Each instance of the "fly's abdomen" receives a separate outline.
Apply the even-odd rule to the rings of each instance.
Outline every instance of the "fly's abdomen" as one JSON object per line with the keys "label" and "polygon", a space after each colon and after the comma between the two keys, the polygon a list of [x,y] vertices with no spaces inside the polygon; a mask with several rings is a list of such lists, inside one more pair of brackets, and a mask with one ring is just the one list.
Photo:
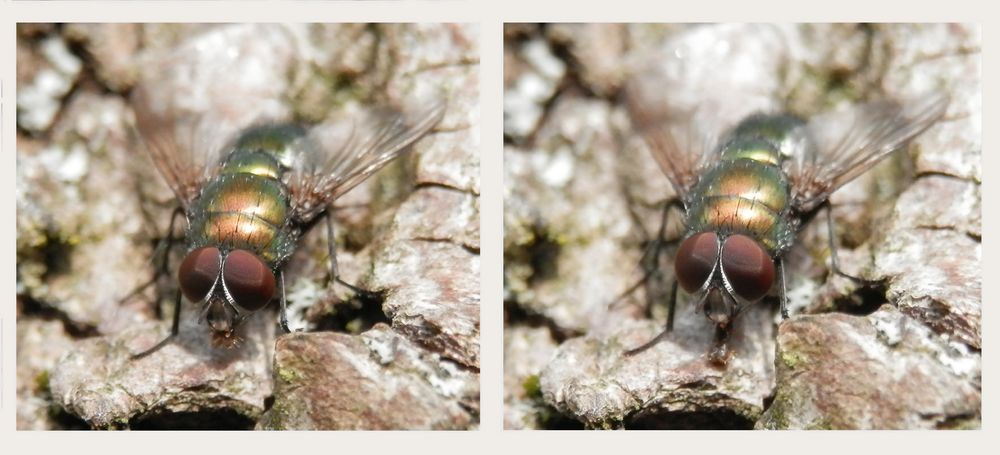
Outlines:
{"label": "fly's abdomen", "polygon": [[786,217],[789,204],[789,187],[787,179],[780,167],[782,158],[778,150],[771,142],[751,137],[747,138],[737,136],[727,144],[721,152],[721,160],[700,178],[692,193],[692,199],[688,211],[688,228],[695,232],[710,231],[727,234],[744,234],[758,240],[773,255],[785,247],[794,233]]}
{"label": "fly's abdomen", "polygon": [[224,247],[230,250],[239,249],[253,252],[273,267],[289,254],[294,247],[295,232],[288,228],[289,198],[285,185],[280,179],[282,170],[276,159],[267,152],[238,149],[229,156],[215,179],[207,184],[191,210],[189,237],[195,246],[212,245]]}

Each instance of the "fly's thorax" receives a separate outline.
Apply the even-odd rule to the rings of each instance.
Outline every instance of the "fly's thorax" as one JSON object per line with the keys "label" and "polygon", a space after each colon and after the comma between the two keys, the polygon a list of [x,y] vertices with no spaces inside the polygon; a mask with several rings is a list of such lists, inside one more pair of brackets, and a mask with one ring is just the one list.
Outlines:
{"label": "fly's thorax", "polygon": [[693,232],[711,231],[726,235],[731,234],[743,234],[758,240],[775,257],[794,237],[794,230],[788,215],[789,211],[790,189],[788,180],[781,168],[783,158],[774,144],[758,137],[736,137],[730,139],[720,151],[720,161],[702,176],[691,192],[687,215],[687,227]]}
{"label": "fly's thorax", "polygon": [[788,181],[783,172],[778,166],[765,161],[758,161],[745,158],[733,160],[723,160],[705,174],[700,180],[694,191],[704,197],[737,198],[759,204],[777,214],[784,212],[789,207],[790,191]]}
{"label": "fly's thorax", "polygon": [[691,231],[710,231],[722,234],[743,234],[758,240],[775,257],[781,249],[785,238],[792,232],[786,220],[779,214],[775,213],[762,204],[736,197],[713,197],[701,199],[691,208],[689,218],[689,227]]}
{"label": "fly's thorax", "polygon": [[242,174],[223,175],[208,184],[202,192],[201,205],[204,211],[211,213],[238,213],[254,217],[257,220],[276,226],[280,226],[286,221],[289,209],[288,198],[283,184],[277,180],[258,176],[253,174],[241,173]]}
{"label": "fly's thorax", "polygon": [[205,186],[189,211],[189,226],[188,237],[192,247],[214,245],[229,250],[246,250],[258,255],[270,265],[276,266],[292,253],[298,236],[298,230],[290,221],[290,200],[286,186],[281,180],[283,167],[274,156],[261,150],[236,149],[223,163],[218,175]]}

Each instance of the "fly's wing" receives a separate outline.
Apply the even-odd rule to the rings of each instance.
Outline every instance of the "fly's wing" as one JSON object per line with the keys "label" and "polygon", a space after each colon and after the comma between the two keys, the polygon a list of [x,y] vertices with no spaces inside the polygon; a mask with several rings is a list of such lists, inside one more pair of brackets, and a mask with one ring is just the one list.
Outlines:
{"label": "fly's wing", "polygon": [[710,163],[718,131],[708,131],[704,126],[717,124],[717,120],[711,119],[712,104],[703,104],[695,109],[683,109],[672,106],[663,96],[662,80],[653,73],[646,73],[630,79],[625,86],[625,100],[633,125],[642,136],[659,166],[668,178],[676,193],[682,200],[686,201],[688,192],[706,166]]}
{"label": "fly's wing", "polygon": [[410,150],[410,146],[430,131],[442,118],[446,109],[445,103],[437,102],[420,109],[408,111],[380,110],[359,115],[351,121],[318,126],[310,134],[311,143],[305,156],[294,165],[288,182],[291,194],[292,216],[301,222],[307,222],[325,210],[330,203],[356,186],[390,162]]}
{"label": "fly's wing", "polygon": [[792,206],[802,212],[807,212],[824,202],[832,192],[849,182],[929,128],[944,115],[950,98],[944,94],[933,94],[905,102],[886,100],[871,102],[840,111],[813,117],[805,127],[805,133],[810,144],[803,152],[793,156],[788,171],[792,186]]}
{"label": "fly's wing", "polygon": [[778,88],[778,80],[774,78],[747,77],[747,68],[777,66],[785,60],[785,38],[775,26],[754,24],[725,24],[708,26],[693,26],[665,41],[662,45],[635,52],[627,63],[633,76],[625,85],[625,101],[634,126],[646,142],[659,166],[668,178],[677,194],[687,203],[688,194],[705,168],[714,163],[718,152],[717,143],[727,129],[754,112],[774,110],[777,106],[773,95]]}
{"label": "fly's wing", "polygon": [[156,92],[151,86],[141,85],[134,90],[131,101],[135,115],[136,127],[143,141],[143,145],[156,167],[185,209],[198,196],[201,186],[217,172],[223,144],[211,126],[212,122],[202,115],[184,110],[167,100],[167,93]]}

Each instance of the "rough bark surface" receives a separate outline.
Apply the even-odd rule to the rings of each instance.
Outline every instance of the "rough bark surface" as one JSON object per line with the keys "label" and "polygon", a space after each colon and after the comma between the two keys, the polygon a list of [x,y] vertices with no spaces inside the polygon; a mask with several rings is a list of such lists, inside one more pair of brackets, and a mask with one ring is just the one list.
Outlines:
{"label": "rough bark surface", "polygon": [[[505,427],[511,428],[978,428],[981,416],[981,56],[979,27],[966,25],[740,25],[512,24],[505,27],[504,71],[505,195]],[[790,112],[807,118],[839,106],[881,98],[909,99],[942,90],[952,98],[944,120],[831,197],[841,269],[881,284],[866,288],[830,272],[830,249],[823,215],[807,225],[786,257],[791,318],[782,322],[772,301],[765,300],[739,319],[730,344],[736,352],[724,369],[706,360],[713,328],[681,291],[673,333],[655,347],[631,358],[621,353],[644,343],[662,330],[676,246],[670,246],[656,263],[661,273],[619,302],[615,298],[641,277],[639,264],[659,225],[662,205],[674,192],[625,113],[622,88],[628,80],[652,70],[662,71],[671,82],[652,94],[677,107],[712,107],[719,132],[754,111]],[[677,216],[668,224],[666,238],[675,238],[683,232]],[[680,54],[687,64],[668,66]]]}
{"label": "rough bark surface", "polygon": [[[478,426],[479,312],[479,28],[460,24],[398,25],[350,24],[320,25],[32,24],[18,27],[17,161],[18,409],[18,428],[175,428],[470,429]],[[223,143],[245,126],[264,120],[293,120],[324,129],[331,119],[375,106],[406,106],[438,99],[448,103],[444,119],[406,155],[336,201],[333,213],[341,278],[378,293],[378,297],[357,296],[342,286],[329,286],[326,230],[323,222],[306,234],[285,269],[290,325],[305,332],[276,335],[276,312],[271,308],[255,314],[241,330],[242,344],[232,350],[214,347],[194,305],[184,300],[179,338],[138,361],[128,359],[167,335],[177,287],[173,279],[184,247],[172,250],[170,275],[131,299],[120,300],[150,277],[176,201],[136,137],[130,93],[139,83],[154,88],[151,98],[161,107],[203,114],[211,128],[196,138],[205,146]],[[336,380],[328,375],[355,371],[354,391],[382,390],[385,399],[357,407],[359,397],[333,392]],[[307,400],[319,411],[338,409],[335,419],[309,418],[295,406]],[[295,357],[313,355],[333,364],[299,371]]]}

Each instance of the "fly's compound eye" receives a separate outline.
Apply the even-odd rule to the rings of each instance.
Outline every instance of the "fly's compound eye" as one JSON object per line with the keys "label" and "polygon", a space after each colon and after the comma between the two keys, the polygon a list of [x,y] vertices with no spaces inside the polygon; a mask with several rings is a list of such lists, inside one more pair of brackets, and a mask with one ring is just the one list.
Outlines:
{"label": "fly's compound eye", "polygon": [[276,282],[273,272],[264,262],[252,253],[241,250],[234,250],[227,255],[223,269],[223,281],[234,302],[242,308],[251,311],[259,310],[271,300],[276,287]]}
{"label": "fly's compound eye", "polygon": [[212,247],[202,247],[190,252],[181,263],[178,274],[178,280],[182,292],[187,299],[193,302],[198,302],[204,299],[212,289],[219,274],[221,263],[221,254],[218,248]]}
{"label": "fly's compound eye", "polygon": [[685,239],[681,244],[676,255],[675,266],[675,274],[682,288],[689,293],[699,290],[710,278],[718,258],[719,252],[718,236],[711,232],[702,232]]}
{"label": "fly's compound eye", "polygon": [[755,301],[763,297],[770,290],[775,278],[775,268],[773,260],[767,252],[755,241],[747,236],[739,235],[734,235],[729,237],[724,241],[722,249],[721,262],[722,269],[734,292],[743,299],[750,301]]}

